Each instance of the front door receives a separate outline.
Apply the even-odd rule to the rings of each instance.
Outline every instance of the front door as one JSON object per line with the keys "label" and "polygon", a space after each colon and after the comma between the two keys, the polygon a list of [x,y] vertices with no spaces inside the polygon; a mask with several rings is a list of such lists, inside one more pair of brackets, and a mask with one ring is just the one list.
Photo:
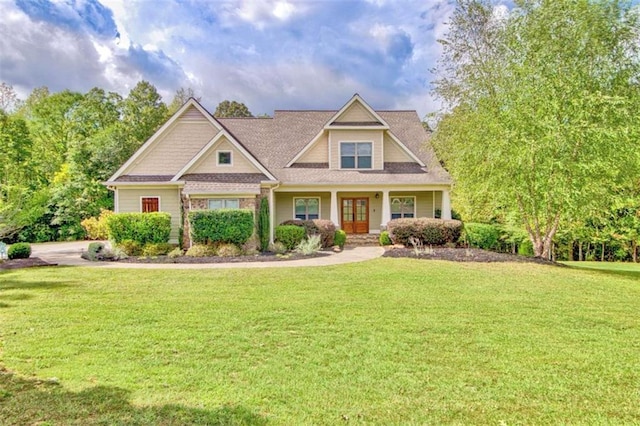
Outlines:
{"label": "front door", "polygon": [[368,198],[342,198],[342,229],[347,233],[369,233],[369,219]]}

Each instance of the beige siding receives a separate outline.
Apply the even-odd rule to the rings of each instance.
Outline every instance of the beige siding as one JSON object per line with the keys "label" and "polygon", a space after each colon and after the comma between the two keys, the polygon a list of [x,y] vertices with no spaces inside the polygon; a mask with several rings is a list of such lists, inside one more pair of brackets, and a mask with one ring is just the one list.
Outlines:
{"label": "beige siding", "polygon": [[440,209],[441,211],[442,201],[442,191],[435,191],[435,209]]}
{"label": "beige siding", "polygon": [[184,112],[180,118],[181,121],[208,121],[202,114],[198,109],[193,106],[191,106]]}
{"label": "beige siding", "polygon": [[[205,155],[205,157],[187,171],[187,173],[259,173],[260,171],[238,150],[225,138],[224,138],[209,150]],[[217,151],[232,151],[232,165],[228,166],[224,165],[219,167],[217,164]]]}
{"label": "beige siding", "polygon": [[128,189],[118,188],[117,194],[118,198],[117,203],[118,208],[116,212],[141,212],[141,197],[160,197],[160,211],[167,212],[171,215],[172,230],[171,228],[170,242],[174,243],[178,242],[181,217],[181,209],[180,205],[179,188],[174,188],[161,189],[155,188],[146,188]]}
{"label": "beige siding", "polygon": [[174,125],[152,145],[142,157],[137,159],[124,173],[134,175],[166,175],[178,173],[211,139],[218,132],[210,123],[204,119],[196,121],[181,119]]}
{"label": "beige siding", "polygon": [[354,102],[351,106],[338,117],[335,121],[338,122],[366,122],[377,121],[375,117],[371,115],[363,105],[358,102]]}
{"label": "beige siding", "polygon": [[290,220],[295,218],[293,199],[296,198],[309,198],[320,197],[320,219],[330,220],[330,205],[331,197],[330,193],[322,192],[305,192],[303,193],[275,193],[275,199],[276,203],[275,210],[275,224],[276,226],[286,220]]}
{"label": "beige siding", "polygon": [[384,162],[415,162],[391,137],[385,134],[384,139]]}
{"label": "beige siding", "polygon": [[372,165],[374,170],[383,170],[383,130],[330,130],[330,169],[340,169],[340,142],[373,142],[373,163]]}
{"label": "beige siding", "polygon": [[304,155],[297,160],[296,163],[329,163],[328,142],[328,136],[325,132],[320,138]]}

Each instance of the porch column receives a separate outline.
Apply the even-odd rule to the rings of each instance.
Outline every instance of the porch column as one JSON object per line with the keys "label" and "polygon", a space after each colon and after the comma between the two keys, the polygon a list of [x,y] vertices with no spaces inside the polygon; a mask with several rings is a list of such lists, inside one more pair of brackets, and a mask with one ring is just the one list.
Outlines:
{"label": "porch column", "polygon": [[383,189],[382,206],[382,217],[381,230],[385,229],[387,224],[391,219],[391,209],[389,193],[389,189]]}
{"label": "porch column", "polygon": [[337,193],[336,189],[331,191],[330,211],[331,211],[330,215],[330,219],[334,224],[336,227],[336,229],[340,229],[339,210]]}
{"label": "porch column", "polygon": [[442,195],[441,218],[444,219],[449,220],[452,218],[451,213],[451,209],[449,192],[448,190],[444,190],[442,191]]}

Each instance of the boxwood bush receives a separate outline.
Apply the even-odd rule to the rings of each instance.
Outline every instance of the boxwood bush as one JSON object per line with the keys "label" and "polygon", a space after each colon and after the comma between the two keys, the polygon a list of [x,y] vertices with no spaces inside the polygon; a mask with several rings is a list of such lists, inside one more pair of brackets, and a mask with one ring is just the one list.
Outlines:
{"label": "boxwood bush", "polygon": [[469,246],[487,250],[494,250],[498,248],[499,242],[501,235],[501,229],[497,226],[489,224],[473,223],[464,223],[464,239]]}
{"label": "boxwood bush", "polygon": [[250,238],[254,231],[254,214],[252,210],[246,209],[219,209],[215,210],[208,210],[194,211],[189,213],[189,219],[192,241],[197,244],[233,244],[241,246]]}
{"label": "boxwood bush", "polygon": [[460,237],[462,229],[462,222],[458,220],[449,220],[426,218],[404,218],[402,219],[392,219],[387,225],[387,230],[391,239],[394,244],[399,244],[408,245],[411,237],[415,238],[425,245],[436,245],[455,244]]}
{"label": "boxwood bush", "polygon": [[275,241],[283,244],[288,251],[295,249],[300,242],[305,239],[306,235],[305,229],[302,227],[294,225],[278,225],[275,230]]}
{"label": "boxwood bush", "polygon": [[292,225],[302,227],[305,231],[306,238],[316,235],[320,236],[321,245],[323,248],[332,247],[334,243],[336,228],[332,221],[328,220],[320,219],[306,220],[295,219],[282,222],[281,225]]}
{"label": "boxwood bush", "polygon": [[7,255],[8,259],[12,260],[13,259],[26,259],[30,257],[31,253],[31,247],[29,243],[15,243],[8,248]]}
{"label": "boxwood bush", "polygon": [[107,217],[107,224],[109,239],[119,244],[127,240],[133,241],[137,243],[141,246],[151,243],[167,243],[169,239],[171,228],[171,217],[169,213],[163,212],[155,212],[151,213],[116,213]]}

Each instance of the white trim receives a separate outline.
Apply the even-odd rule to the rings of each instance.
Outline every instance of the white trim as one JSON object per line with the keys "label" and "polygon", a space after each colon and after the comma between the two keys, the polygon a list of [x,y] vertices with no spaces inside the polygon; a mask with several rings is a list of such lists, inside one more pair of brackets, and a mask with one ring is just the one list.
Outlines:
{"label": "white trim", "polygon": [[[389,129],[388,123],[384,120],[361,98],[357,93],[328,121],[324,128],[327,129],[335,129],[339,127],[342,128],[350,127],[354,129],[370,128],[374,127],[378,129]],[[378,121],[383,124],[381,126],[340,126],[330,127],[331,123],[337,119],[341,115],[356,101],[360,102],[361,105]]]}
{"label": "white trim", "polygon": [[144,196],[140,196],[140,200],[139,207],[140,212],[144,212],[142,210],[143,205],[142,200],[145,198],[151,199],[152,198],[156,198],[158,201],[158,212],[160,212],[162,211],[161,206],[161,198],[160,196],[150,195],[142,195]]}
{"label": "white trim", "polygon": [[211,114],[194,99],[190,98],[183,106],[166,121],[164,125],[159,128],[122,166],[109,178],[109,181],[115,181],[120,176],[153,144],[184,114],[188,108],[192,106],[196,108],[218,131],[222,130],[222,126],[215,120]]}
{"label": "white trim", "polygon": [[[423,162],[410,150],[390,131],[388,131],[389,136],[391,137],[393,141],[397,143],[401,149],[405,151],[408,155],[422,167],[426,167],[425,163]],[[384,136],[383,138],[383,147],[384,145]]]}
{"label": "white trim", "polygon": [[[374,153],[374,141],[339,141],[338,145],[339,147],[339,165],[338,170],[354,170],[356,171],[361,170],[369,171],[367,170],[376,170],[374,167],[375,162]],[[343,168],[341,158],[342,160],[342,144],[346,143],[352,143],[356,144],[356,150],[354,158],[355,160],[355,164],[357,167],[357,157],[358,159],[357,150],[357,144],[362,144],[367,143],[371,144],[371,168],[360,168],[356,167],[352,168]]]}
{"label": "white trim", "polygon": [[[216,150],[216,166],[223,167],[232,167],[233,165],[233,151],[231,150]],[[230,156],[230,162],[228,163],[220,163],[220,154],[224,154],[222,153],[228,153]]]}
{"label": "white trim", "polygon": [[296,200],[301,199],[317,199],[318,201],[318,219],[321,219],[321,197],[311,196],[307,196],[305,197],[293,197],[293,212],[292,219],[297,219],[296,217],[296,213],[295,209],[296,205]]}
{"label": "white trim", "polygon": [[413,198],[413,218],[417,218],[417,197],[414,195],[403,195],[399,196],[395,195],[394,196],[390,196],[389,200],[390,206],[389,204],[390,212],[390,219],[393,220],[393,212],[391,208],[393,204],[393,199],[408,198]]}

